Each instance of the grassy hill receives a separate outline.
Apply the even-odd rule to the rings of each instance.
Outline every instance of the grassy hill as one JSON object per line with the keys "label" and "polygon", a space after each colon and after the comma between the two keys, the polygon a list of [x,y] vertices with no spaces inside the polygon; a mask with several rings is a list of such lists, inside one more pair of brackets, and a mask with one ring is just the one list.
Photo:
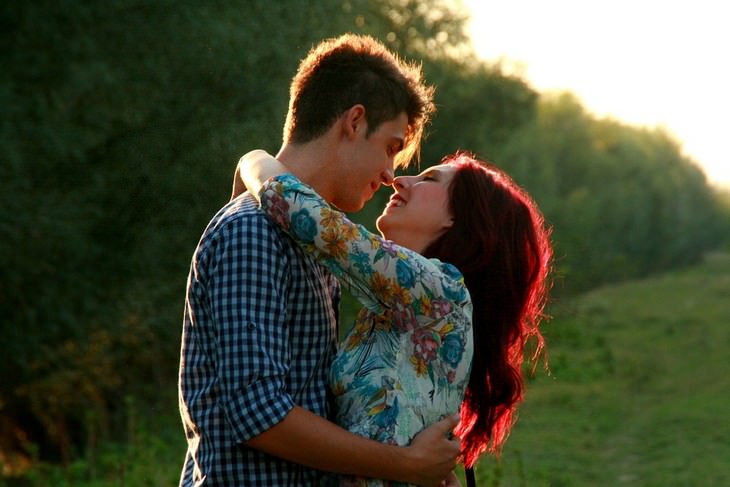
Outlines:
{"label": "grassy hill", "polygon": [[[538,368],[530,382],[518,422],[499,461],[485,456],[477,467],[478,485],[487,487],[716,486],[730,486],[730,253],[709,254],[702,265],[654,278],[603,288],[553,306],[553,318],[545,327],[549,355],[550,373]],[[0,475],[0,485],[75,487],[160,486],[176,485],[185,447],[171,386],[169,410],[133,414],[128,443],[121,445],[102,445],[64,470],[52,465],[36,465],[24,480],[4,482]]]}
{"label": "grassy hill", "polygon": [[483,459],[477,469],[480,486],[730,486],[730,254],[716,253],[694,268],[644,280],[598,289],[567,303],[557,303],[545,331],[549,347],[550,373],[539,369],[529,384],[526,399],[516,426],[499,463],[490,458]]}

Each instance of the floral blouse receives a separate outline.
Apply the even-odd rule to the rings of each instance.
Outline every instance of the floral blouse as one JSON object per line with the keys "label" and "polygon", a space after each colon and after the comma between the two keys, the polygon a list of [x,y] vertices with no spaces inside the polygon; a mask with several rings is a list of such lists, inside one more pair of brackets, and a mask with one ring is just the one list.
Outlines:
{"label": "floral blouse", "polygon": [[[264,212],[333,273],[364,306],[350,332],[340,345],[330,373],[330,385],[335,401],[335,422],[351,432],[389,444],[408,445],[416,434],[426,427],[448,415],[459,411],[468,380],[473,352],[473,338],[471,330],[472,305],[463,277],[455,267],[399,246],[349,221],[343,213],[332,208],[313,189],[289,173],[266,181],[261,191],[261,205]],[[377,486],[403,484],[371,479],[342,478],[340,485]]]}

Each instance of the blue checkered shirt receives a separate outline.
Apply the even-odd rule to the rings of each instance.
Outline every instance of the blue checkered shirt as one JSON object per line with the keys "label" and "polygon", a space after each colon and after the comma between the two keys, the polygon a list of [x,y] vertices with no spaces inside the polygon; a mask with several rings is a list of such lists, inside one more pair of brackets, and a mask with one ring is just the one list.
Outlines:
{"label": "blue checkered shirt", "polygon": [[261,213],[252,197],[245,195],[222,208],[208,225],[193,257],[188,281],[184,314],[179,381],[180,410],[188,444],[188,448],[180,482],[181,486],[311,486],[321,483],[324,474],[247,447],[243,443],[281,421],[295,404],[324,417],[328,416],[327,376],[336,348],[339,286],[335,278],[303,251]]}

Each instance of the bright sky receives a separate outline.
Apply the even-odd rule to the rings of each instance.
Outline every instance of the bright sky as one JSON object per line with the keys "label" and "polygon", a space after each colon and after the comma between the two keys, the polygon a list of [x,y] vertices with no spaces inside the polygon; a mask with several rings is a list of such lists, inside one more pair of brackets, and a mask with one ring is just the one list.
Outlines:
{"label": "bright sky", "polygon": [[472,36],[478,53],[487,60],[505,59],[507,66],[518,66],[518,72],[540,92],[556,90],[570,91],[579,97],[586,108],[598,116],[609,116],[632,125],[663,126],[682,144],[684,152],[703,168],[711,182],[730,187],[730,31],[723,0],[617,0],[597,2],[582,0],[462,0],[473,13]]}

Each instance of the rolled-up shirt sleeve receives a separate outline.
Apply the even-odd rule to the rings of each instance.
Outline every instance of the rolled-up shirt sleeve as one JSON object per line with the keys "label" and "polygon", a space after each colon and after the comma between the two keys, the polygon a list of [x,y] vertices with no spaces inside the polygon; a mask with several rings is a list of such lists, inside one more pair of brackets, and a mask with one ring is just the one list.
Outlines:
{"label": "rolled-up shirt sleeve", "polygon": [[218,379],[220,406],[238,442],[244,442],[262,433],[282,420],[294,406],[294,402],[286,387],[291,360],[286,314],[287,263],[276,234],[263,218],[248,217],[228,224],[218,232],[217,242],[211,246],[208,270],[207,291],[214,331],[211,337],[216,344],[208,349],[216,355],[213,359]]}

